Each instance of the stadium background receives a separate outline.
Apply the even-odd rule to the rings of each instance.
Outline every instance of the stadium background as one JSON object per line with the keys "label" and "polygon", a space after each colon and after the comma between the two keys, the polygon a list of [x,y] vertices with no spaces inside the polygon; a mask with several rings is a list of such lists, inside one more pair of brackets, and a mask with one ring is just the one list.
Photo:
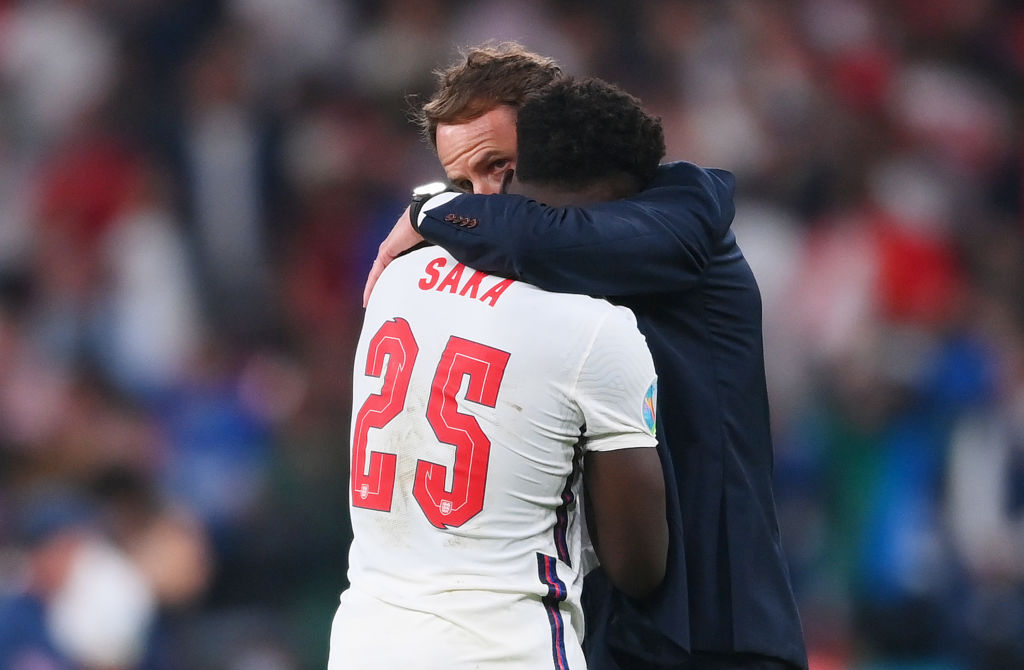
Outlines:
{"label": "stadium background", "polygon": [[[777,503],[814,670],[1007,670],[1024,667],[1024,142],[1024,7],[1008,0],[601,1],[411,0],[0,0],[0,655],[18,640],[55,635],[87,667],[289,670],[322,667],[333,604],[343,584],[350,360],[361,317],[360,293],[374,250],[404,206],[409,187],[440,173],[407,118],[406,96],[432,89],[431,69],[450,62],[457,46],[510,37],[559,60],[570,73],[599,75],[635,93],[664,120],[670,157],[732,169],[740,182],[736,230],[761,283],[777,458]],[[23,655],[13,669],[45,667],[45,654]],[[82,539],[82,528],[100,529],[103,539]]]}

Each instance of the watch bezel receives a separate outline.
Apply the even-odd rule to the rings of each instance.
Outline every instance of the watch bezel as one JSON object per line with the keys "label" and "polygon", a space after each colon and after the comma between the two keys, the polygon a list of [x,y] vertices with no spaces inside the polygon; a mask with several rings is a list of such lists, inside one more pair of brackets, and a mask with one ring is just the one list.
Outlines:
{"label": "watch bezel", "polygon": [[436,181],[420,185],[412,189],[412,198],[421,201],[450,190],[449,185],[444,182]]}

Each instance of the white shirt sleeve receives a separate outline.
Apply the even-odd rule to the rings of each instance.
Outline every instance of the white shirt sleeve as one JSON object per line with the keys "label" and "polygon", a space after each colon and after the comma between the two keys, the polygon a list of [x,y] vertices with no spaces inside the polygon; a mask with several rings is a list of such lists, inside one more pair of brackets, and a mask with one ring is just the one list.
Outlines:
{"label": "white shirt sleeve", "polygon": [[637,328],[635,318],[627,308],[615,307],[601,324],[578,374],[575,392],[577,401],[585,419],[585,448],[590,451],[602,451],[640,447],[654,447],[657,443],[655,436],[655,412],[657,404],[657,380],[652,359],[644,338]]}
{"label": "white shirt sleeve", "polygon": [[447,191],[431,197],[425,201],[418,215],[416,224],[417,228],[424,220],[427,211],[445,204],[463,193]]}

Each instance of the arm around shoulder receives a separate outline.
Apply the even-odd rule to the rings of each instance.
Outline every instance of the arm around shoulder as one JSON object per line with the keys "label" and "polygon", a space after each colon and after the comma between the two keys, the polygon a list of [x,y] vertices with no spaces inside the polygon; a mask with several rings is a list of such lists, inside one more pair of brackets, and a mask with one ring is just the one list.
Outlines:
{"label": "arm around shoulder", "polygon": [[[732,174],[678,161],[661,167],[651,186],[629,199],[556,209],[515,195],[463,195],[434,210],[421,222],[420,231],[428,240],[444,247],[458,259],[476,269],[510,275],[549,290],[596,295],[617,296],[685,289],[698,281],[713,254],[714,245],[727,233],[734,214]],[[470,229],[457,223],[466,220],[478,222]]]}

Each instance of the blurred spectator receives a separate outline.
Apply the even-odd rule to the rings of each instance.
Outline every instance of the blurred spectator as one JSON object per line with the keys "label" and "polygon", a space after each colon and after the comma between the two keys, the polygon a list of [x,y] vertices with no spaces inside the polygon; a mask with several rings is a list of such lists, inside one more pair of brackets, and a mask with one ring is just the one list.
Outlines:
{"label": "blurred spectator", "polygon": [[21,143],[42,147],[64,140],[68,130],[78,117],[101,103],[113,82],[116,66],[115,35],[89,7],[77,3],[53,1],[17,2],[0,23],[0,74],[8,83],[11,96],[7,112],[13,114],[17,124],[14,136]]}
{"label": "blurred spectator", "polygon": [[172,213],[166,175],[158,173],[153,166],[142,166],[137,173],[123,210],[103,242],[102,257],[106,270],[103,303],[101,307],[99,345],[96,353],[111,377],[123,388],[142,395],[165,389],[177,383],[199,346],[202,332],[198,291],[180,225]]}
{"label": "blurred spectator", "polygon": [[186,97],[181,112],[180,144],[175,149],[179,158],[187,220],[191,223],[189,241],[195,258],[208,320],[212,326],[246,341],[265,333],[274,309],[270,275],[274,239],[271,233],[272,202],[279,195],[274,178],[274,129],[269,119],[270,110],[259,106],[254,94],[252,64],[238,34],[226,29],[211,36],[198,51],[185,72]]}
{"label": "blurred spectator", "polygon": [[144,667],[148,637],[155,610],[154,595],[144,576],[125,555],[98,534],[89,519],[89,504],[68,492],[45,491],[27,504],[18,525],[18,539],[27,551],[23,586],[0,599],[0,665],[11,670],[26,670],[37,667],[80,668],[91,670],[128,670]]}
{"label": "blurred spectator", "polygon": [[355,37],[352,33],[355,9],[352,3],[341,3],[328,0],[291,0],[287,2],[272,0],[229,0],[227,4],[229,14],[246,34],[250,45],[248,50],[254,61],[253,65],[261,74],[255,85],[261,87],[261,93],[272,107],[291,103],[296,91],[296,83],[313,76],[335,81],[342,81],[347,65],[338,56],[344,49],[346,43]]}
{"label": "blurred spectator", "polygon": [[444,0],[382,0],[373,4],[370,18],[356,37],[350,51],[349,73],[359,88],[378,99],[400,101],[403,95],[424,87],[436,62],[443,61],[448,51],[445,41],[435,38],[446,29],[445,22]]}

